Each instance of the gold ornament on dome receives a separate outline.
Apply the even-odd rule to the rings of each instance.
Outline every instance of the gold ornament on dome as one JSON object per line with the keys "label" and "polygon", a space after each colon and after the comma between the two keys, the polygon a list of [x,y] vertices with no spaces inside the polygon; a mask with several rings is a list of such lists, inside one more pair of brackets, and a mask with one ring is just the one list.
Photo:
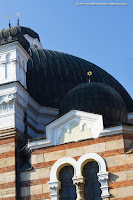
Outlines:
{"label": "gold ornament on dome", "polygon": [[87,74],[89,77],[89,83],[91,81],[90,78],[91,74],[92,76],[92,71],[88,71]]}
{"label": "gold ornament on dome", "polygon": [[86,73],[88,74],[86,75],[91,76],[92,75],[92,71],[90,71]]}

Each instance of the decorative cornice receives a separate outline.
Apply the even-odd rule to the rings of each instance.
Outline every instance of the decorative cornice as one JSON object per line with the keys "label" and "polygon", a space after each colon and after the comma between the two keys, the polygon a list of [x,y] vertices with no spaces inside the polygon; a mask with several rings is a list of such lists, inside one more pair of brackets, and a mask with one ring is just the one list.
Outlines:
{"label": "decorative cornice", "polygon": [[124,133],[133,134],[133,125],[130,126],[126,125],[121,125],[117,126],[104,129],[100,134],[99,137],[108,136],[118,134]]}
{"label": "decorative cornice", "polygon": [[16,99],[17,95],[17,93],[10,93],[12,94],[7,94],[3,96],[0,97],[0,105],[5,103],[9,103],[11,101]]}
{"label": "decorative cornice", "polygon": [[[133,126],[128,126],[122,125],[124,126],[120,125],[122,126],[118,126],[108,129],[104,129],[99,136],[100,137],[113,135],[117,134],[126,133],[133,134]],[[51,141],[47,139],[38,139],[40,140],[30,141],[29,141],[25,149],[25,153],[26,153],[33,150],[34,149],[38,149],[50,146],[52,146],[52,141]]]}
{"label": "decorative cornice", "polygon": [[[73,110],[71,111],[52,122],[46,126],[46,138],[51,141],[53,145],[57,145],[70,142],[93,138],[98,138],[99,135],[103,129],[103,120],[101,115],[84,112],[82,111]],[[72,130],[71,126],[75,123],[78,128],[77,132],[73,135],[69,136]],[[84,125],[88,126],[87,127],[88,135],[84,130]],[[65,140],[66,139],[61,140],[61,136],[63,138],[68,138]],[[66,129],[66,133],[63,133],[63,130]],[[82,130],[82,134],[81,132]]]}
{"label": "decorative cornice", "polygon": [[32,150],[37,149],[43,148],[46,147],[52,146],[52,145],[51,141],[49,141],[45,139],[39,139],[41,140],[33,141],[28,142],[26,146],[25,147],[25,151],[24,149],[25,154],[29,154],[27,153],[32,152]]}
{"label": "decorative cornice", "polygon": [[0,110],[2,111],[6,110],[6,108],[9,110],[13,109],[11,105],[11,107],[6,105],[2,107],[3,104],[9,104],[11,102],[17,102],[24,110],[27,106],[27,102],[16,92],[15,93],[5,94],[7,95],[0,96],[0,108],[1,106]]}

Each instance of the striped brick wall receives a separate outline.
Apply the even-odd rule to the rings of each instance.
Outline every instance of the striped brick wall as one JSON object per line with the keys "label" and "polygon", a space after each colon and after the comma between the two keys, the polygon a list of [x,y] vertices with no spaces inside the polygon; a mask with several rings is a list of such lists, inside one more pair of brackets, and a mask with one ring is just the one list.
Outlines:
{"label": "striped brick wall", "polygon": [[[32,153],[31,162],[34,169],[29,172],[21,172],[21,195],[22,199],[34,199],[50,199],[50,192],[49,187],[47,182],[49,181],[50,173],[51,168],[55,162],[59,159],[63,157],[69,156],[77,159],[84,154],[89,153],[97,153],[105,159],[107,164],[107,168],[110,174],[109,180],[109,184],[110,194],[111,194],[110,199],[115,200],[113,199],[124,200],[133,199],[133,154],[125,154],[125,145],[125,140],[128,140],[132,141],[132,137],[120,134],[120,135],[105,137],[104,138],[92,139],[74,143],[70,143],[62,145],[36,150]],[[129,141],[126,144],[126,149],[128,145]]]}
{"label": "striped brick wall", "polygon": [[0,140],[0,200],[15,200],[16,198],[16,186],[15,179],[16,181],[15,168],[15,138],[13,137],[11,138],[9,138]]}

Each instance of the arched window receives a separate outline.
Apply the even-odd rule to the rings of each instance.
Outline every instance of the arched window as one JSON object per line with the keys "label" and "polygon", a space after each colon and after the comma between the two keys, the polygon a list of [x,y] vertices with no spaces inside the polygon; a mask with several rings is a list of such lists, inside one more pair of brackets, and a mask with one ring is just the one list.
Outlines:
{"label": "arched window", "polygon": [[84,193],[85,197],[86,200],[99,200],[103,199],[101,197],[100,182],[99,184],[97,173],[99,172],[99,168],[97,162],[93,161],[92,162],[88,162],[87,165],[86,163],[83,169],[83,175],[85,179]]}
{"label": "arched window", "polygon": [[[77,161],[71,157],[67,157],[61,158],[55,162],[53,166],[52,167],[50,174],[50,180],[48,183],[50,187],[50,192],[51,200],[69,200],[84,199],[84,192],[85,194],[85,200],[101,200],[110,196],[108,189],[108,177],[109,173],[106,169],[106,165],[105,161],[102,157],[95,153],[89,153],[82,155]],[[75,187],[76,184],[76,189]]]}
{"label": "arched window", "polygon": [[72,166],[67,166],[63,168],[62,168],[60,172],[59,173],[59,180],[61,183],[61,187],[59,191],[59,200],[76,200],[76,189],[75,185],[73,185],[72,177],[74,176],[74,170]]}

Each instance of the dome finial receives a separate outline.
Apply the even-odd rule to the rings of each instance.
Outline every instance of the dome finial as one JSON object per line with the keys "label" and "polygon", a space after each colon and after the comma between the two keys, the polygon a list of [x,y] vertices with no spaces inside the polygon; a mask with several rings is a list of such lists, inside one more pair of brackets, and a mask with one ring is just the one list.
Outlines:
{"label": "dome finial", "polygon": [[8,15],[9,23],[9,28],[11,28],[11,22],[10,24],[11,15]]}
{"label": "dome finial", "polygon": [[92,75],[92,71],[88,71],[87,74],[89,77],[89,82],[91,82],[90,76]]}
{"label": "dome finial", "polygon": [[18,27],[19,25],[19,17],[20,15],[19,11],[16,15],[18,16],[17,25]]}

